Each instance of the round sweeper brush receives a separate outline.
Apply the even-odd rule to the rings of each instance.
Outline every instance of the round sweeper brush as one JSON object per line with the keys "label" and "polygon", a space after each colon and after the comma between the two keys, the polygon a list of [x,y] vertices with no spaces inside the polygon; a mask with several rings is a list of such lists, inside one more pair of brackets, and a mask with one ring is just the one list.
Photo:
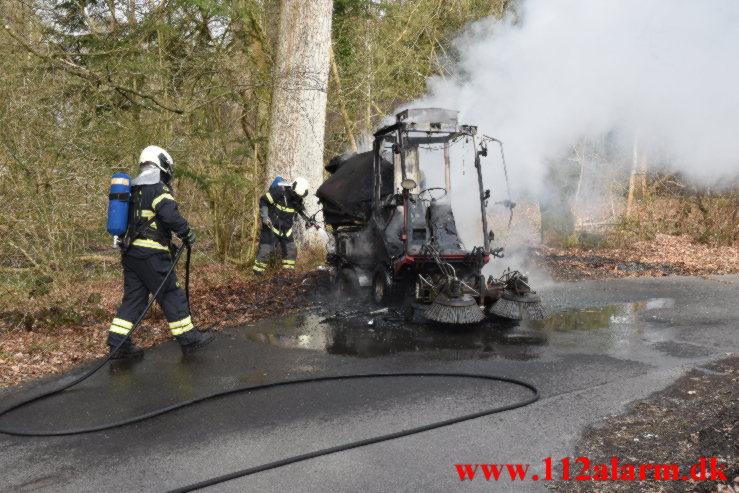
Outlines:
{"label": "round sweeper brush", "polygon": [[441,323],[450,324],[461,324],[480,323],[484,318],[484,314],[473,297],[468,294],[460,294],[455,296],[445,291],[436,296],[434,300],[424,313],[425,317],[430,320]]}
{"label": "round sweeper brush", "polygon": [[541,320],[545,319],[549,316],[549,312],[538,296],[530,294],[517,294],[510,290],[505,289],[500,297],[489,309],[489,313],[505,318],[516,320]]}

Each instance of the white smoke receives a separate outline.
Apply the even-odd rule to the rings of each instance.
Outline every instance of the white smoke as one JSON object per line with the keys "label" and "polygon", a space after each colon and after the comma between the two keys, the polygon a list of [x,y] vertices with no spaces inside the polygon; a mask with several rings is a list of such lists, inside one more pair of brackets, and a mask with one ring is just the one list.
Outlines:
{"label": "white smoke", "polygon": [[461,110],[461,121],[472,124],[505,142],[513,191],[542,191],[548,163],[570,153],[575,142],[606,137],[628,157],[635,139],[651,158],[697,182],[707,184],[739,172],[739,0],[523,0],[516,12],[501,20],[489,19],[473,24],[455,43],[461,58],[452,71],[454,75],[430,79],[428,96],[410,105],[415,107],[434,106]]}

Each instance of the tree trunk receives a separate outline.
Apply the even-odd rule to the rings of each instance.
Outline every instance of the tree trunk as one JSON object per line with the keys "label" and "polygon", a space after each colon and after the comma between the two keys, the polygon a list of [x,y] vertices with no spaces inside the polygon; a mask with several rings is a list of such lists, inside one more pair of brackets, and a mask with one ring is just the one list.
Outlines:
{"label": "tree trunk", "polygon": [[647,179],[648,167],[646,154],[639,148],[638,139],[635,135],[633,147],[633,157],[632,168],[629,181],[626,215],[628,220],[633,216],[635,200],[643,200],[647,198],[648,192],[648,184]]}
{"label": "tree trunk", "polygon": [[306,208],[309,213],[316,212],[318,204],[313,194],[323,179],[323,152],[331,40],[332,0],[281,0],[280,21],[277,46],[277,59],[275,71],[268,155],[268,181],[279,175],[288,180],[300,176],[307,179],[311,187],[311,192],[306,200]]}
{"label": "tree trunk", "polygon": [[643,200],[647,199],[649,194],[648,181],[648,161],[647,156],[643,151],[640,157],[639,168],[640,177],[639,177],[640,199]]}
{"label": "tree trunk", "polygon": [[129,24],[134,25],[137,23],[136,14],[136,0],[128,0],[126,6],[126,16]]}
{"label": "tree trunk", "polygon": [[639,165],[639,160],[638,141],[636,136],[634,139],[633,148],[632,167],[629,179],[628,193],[626,211],[626,218],[629,219],[632,217],[636,182],[636,177],[638,173]]}

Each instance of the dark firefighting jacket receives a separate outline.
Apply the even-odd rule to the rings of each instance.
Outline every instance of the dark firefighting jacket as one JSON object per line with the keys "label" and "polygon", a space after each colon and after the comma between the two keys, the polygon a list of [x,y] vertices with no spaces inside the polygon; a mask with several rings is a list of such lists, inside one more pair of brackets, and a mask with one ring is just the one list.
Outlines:
{"label": "dark firefighting jacket", "polygon": [[298,214],[303,217],[306,221],[311,222],[304,209],[303,200],[295,195],[288,187],[277,186],[269,189],[267,193],[260,198],[259,203],[260,209],[267,208],[269,218],[272,222],[271,231],[276,235],[283,238],[292,238],[294,221]]}
{"label": "dark firefighting jacket", "polygon": [[169,252],[173,233],[182,238],[186,237],[190,229],[187,221],[179,212],[177,203],[173,197],[171,188],[160,182],[155,184],[134,185],[131,190],[131,206],[129,210],[129,225],[127,233],[130,246],[124,253],[131,256],[144,257],[162,251]]}

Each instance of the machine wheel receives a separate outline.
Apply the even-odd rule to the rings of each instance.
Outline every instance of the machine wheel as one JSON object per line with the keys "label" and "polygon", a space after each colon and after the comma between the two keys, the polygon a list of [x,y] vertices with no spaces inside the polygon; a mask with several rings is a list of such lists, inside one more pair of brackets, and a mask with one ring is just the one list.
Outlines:
{"label": "machine wheel", "polygon": [[375,303],[383,306],[388,304],[391,300],[393,288],[393,281],[389,273],[386,269],[382,268],[376,271],[373,279],[372,294],[372,298]]}
{"label": "machine wheel", "polygon": [[345,267],[340,270],[337,276],[337,291],[340,296],[349,297],[357,297],[361,291],[357,275],[352,268]]}

